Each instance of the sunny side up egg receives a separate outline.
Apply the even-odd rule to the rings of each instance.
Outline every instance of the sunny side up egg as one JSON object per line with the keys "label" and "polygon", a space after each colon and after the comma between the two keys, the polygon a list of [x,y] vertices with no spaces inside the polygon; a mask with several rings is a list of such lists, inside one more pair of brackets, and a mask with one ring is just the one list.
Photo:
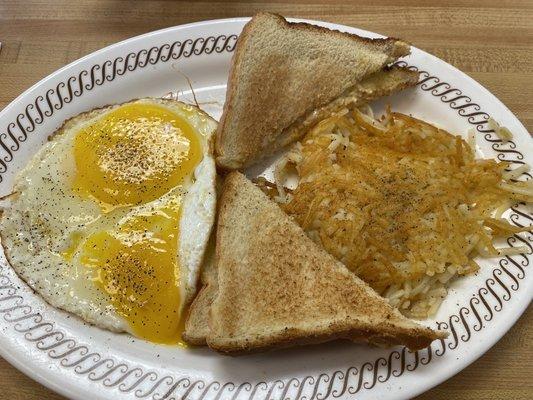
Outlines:
{"label": "sunny side up egg", "polygon": [[49,140],[16,178],[13,193],[3,211],[0,227],[5,254],[16,272],[50,304],[75,314],[94,325],[114,331],[126,331],[140,338],[159,343],[181,343],[184,309],[195,295],[198,276],[215,217],[216,195],[215,190],[216,172],[212,149],[212,138],[218,123],[195,107],[176,101],[157,99],[142,99],[120,105],[108,107],[81,114],[67,121]]}

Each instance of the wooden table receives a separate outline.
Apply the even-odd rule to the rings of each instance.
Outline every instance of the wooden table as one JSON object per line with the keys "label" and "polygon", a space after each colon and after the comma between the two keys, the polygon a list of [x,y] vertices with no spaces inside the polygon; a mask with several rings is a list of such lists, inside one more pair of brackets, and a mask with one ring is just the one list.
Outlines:
{"label": "wooden table", "polygon": [[[0,106],[0,110],[27,88],[56,69],[90,52],[122,39],[169,26],[209,19],[251,15],[260,10],[274,11],[289,16],[324,20],[353,26],[401,38],[449,62],[479,81],[506,104],[518,117],[530,132],[533,127],[533,0],[486,0],[481,2],[470,0],[411,1],[407,0],[363,0],[359,1],[325,0],[255,2],[237,1],[144,1],[0,0]],[[503,399],[516,400],[533,398],[533,333],[533,314],[531,307],[502,340],[484,356],[453,378],[417,398],[418,400],[455,399]],[[0,359],[0,397],[19,400],[62,398],[28,378]]]}

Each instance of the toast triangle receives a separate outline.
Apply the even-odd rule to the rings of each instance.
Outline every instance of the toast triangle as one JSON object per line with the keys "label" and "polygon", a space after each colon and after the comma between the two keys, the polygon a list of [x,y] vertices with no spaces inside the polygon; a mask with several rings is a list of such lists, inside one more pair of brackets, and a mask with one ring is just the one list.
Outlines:
{"label": "toast triangle", "polygon": [[432,341],[447,336],[442,332],[436,332],[413,322],[403,316],[361,280],[308,238],[300,227],[294,222],[256,186],[237,171],[227,175],[222,192],[216,238],[216,266],[218,270],[218,291],[211,305],[207,343],[214,350],[226,353],[238,353],[264,350],[298,344],[318,343],[340,338],[386,345],[402,344],[412,349],[427,347]]}
{"label": "toast triangle", "polygon": [[369,75],[380,70],[400,57],[409,54],[410,46],[394,38],[378,39],[369,39],[304,23],[289,23],[282,16],[268,13],[258,13],[246,24],[239,38],[232,62],[223,114],[217,131],[215,148],[219,167],[227,169],[239,169],[249,166],[268,153],[273,153],[272,144],[282,132],[296,120],[329,103]]}

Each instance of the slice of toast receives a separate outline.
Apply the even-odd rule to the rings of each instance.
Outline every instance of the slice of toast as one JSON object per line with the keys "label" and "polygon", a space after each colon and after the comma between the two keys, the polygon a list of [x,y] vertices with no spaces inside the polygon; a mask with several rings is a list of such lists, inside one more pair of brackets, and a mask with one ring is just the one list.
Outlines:
{"label": "slice of toast", "polygon": [[217,162],[220,167],[228,169],[240,169],[257,161],[263,156],[274,152],[272,145],[283,131],[296,121],[340,96],[367,76],[380,70],[400,57],[409,54],[410,46],[394,38],[378,39],[369,39],[304,23],[289,23],[282,16],[268,13],[259,13],[244,27],[237,44],[230,71],[225,105],[216,136],[216,146]]}
{"label": "slice of toast", "polygon": [[300,344],[318,343],[340,338],[386,345],[403,344],[414,350],[426,347],[435,339],[443,338],[447,335],[422,326],[404,317],[365,283],[308,238],[300,227],[293,221],[257,187],[238,172],[232,172],[226,179],[222,194],[216,238],[216,261],[218,272],[218,289],[210,311],[208,345],[217,351],[236,354],[249,351],[258,351]]}

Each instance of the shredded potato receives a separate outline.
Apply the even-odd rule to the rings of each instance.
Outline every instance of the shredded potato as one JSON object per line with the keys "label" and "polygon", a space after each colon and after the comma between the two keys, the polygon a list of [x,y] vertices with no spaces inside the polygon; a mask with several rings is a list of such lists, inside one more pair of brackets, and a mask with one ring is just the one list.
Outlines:
{"label": "shredded potato", "polygon": [[283,171],[290,166],[296,169],[299,180],[298,187],[290,192],[290,198],[283,188],[276,194],[281,207],[301,225],[311,239],[320,244],[409,317],[423,318],[435,313],[446,294],[447,284],[455,277],[475,272],[479,267],[473,258],[478,255],[494,256],[524,252],[524,247],[513,250],[494,248],[493,238],[531,229],[515,227],[499,217],[514,202],[529,202],[533,200],[533,188],[529,183],[505,181],[517,175],[505,171],[509,164],[493,160],[475,159],[475,143],[471,137],[469,142],[424,122],[402,114],[389,112],[379,120],[374,119],[369,111],[343,110],[314,126],[276,170],[277,188],[283,187]]}
{"label": "shredded potato", "polygon": [[507,142],[511,140],[512,140],[513,136],[509,129],[505,127],[500,126],[493,118],[489,118],[488,123],[489,128],[493,130],[494,132],[502,141]]}

